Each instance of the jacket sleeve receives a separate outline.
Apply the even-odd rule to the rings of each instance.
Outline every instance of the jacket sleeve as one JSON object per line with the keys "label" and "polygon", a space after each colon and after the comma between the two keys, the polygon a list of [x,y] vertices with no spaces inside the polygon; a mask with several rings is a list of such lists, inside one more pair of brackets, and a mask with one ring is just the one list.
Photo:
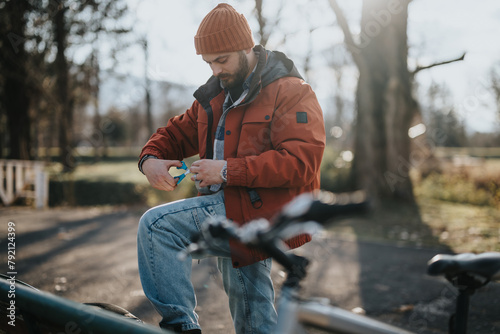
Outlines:
{"label": "jacket sleeve", "polygon": [[176,160],[181,160],[186,157],[194,155],[198,153],[198,129],[197,118],[199,107],[201,107],[196,100],[191,107],[184,113],[170,119],[165,127],[158,128],[156,132],[150,138],[143,148],[140,155],[139,162],[145,154],[153,155],[161,159]]}
{"label": "jacket sleeve", "polygon": [[300,80],[293,78],[287,78],[280,85],[276,98],[274,115],[270,127],[270,137],[272,149],[259,154],[238,158],[228,158],[227,170],[228,174],[228,186],[243,186],[253,188],[262,187],[267,188],[284,187],[282,188],[300,187],[311,184],[319,178],[320,167],[326,140],[324,123],[322,111],[315,94],[309,85]]}

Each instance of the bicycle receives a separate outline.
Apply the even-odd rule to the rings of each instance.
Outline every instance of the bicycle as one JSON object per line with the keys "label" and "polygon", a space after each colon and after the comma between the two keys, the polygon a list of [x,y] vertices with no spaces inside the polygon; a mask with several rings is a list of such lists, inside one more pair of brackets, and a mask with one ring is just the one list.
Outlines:
{"label": "bicycle", "polygon": [[[369,205],[361,192],[341,195],[323,192],[300,195],[285,206],[272,225],[268,220],[258,219],[240,227],[222,217],[214,217],[203,224],[200,236],[178,257],[183,258],[189,254],[207,254],[211,247],[221,240],[232,237],[250,247],[259,247],[284,268],[286,277],[277,300],[278,322],[274,333],[283,334],[298,334],[307,333],[305,326],[315,327],[332,333],[371,334],[411,334],[411,332],[362,315],[356,314],[328,304],[320,300],[311,299],[303,300],[299,297],[300,285],[307,273],[308,259],[289,252],[283,240],[302,233],[313,234],[329,221],[341,215],[365,211]],[[428,274],[445,276],[460,292],[456,302],[456,313],[450,317],[449,332],[453,334],[466,334],[467,328],[469,298],[475,291],[492,280],[500,279],[500,253],[493,252],[476,255],[472,254],[447,255],[438,254],[428,262]]]}

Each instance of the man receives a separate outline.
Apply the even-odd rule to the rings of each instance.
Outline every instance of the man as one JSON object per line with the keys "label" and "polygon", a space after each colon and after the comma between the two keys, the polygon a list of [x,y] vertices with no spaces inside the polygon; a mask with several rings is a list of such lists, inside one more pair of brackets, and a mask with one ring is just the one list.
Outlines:
{"label": "man", "polygon": [[[319,170],[325,143],[325,132],[321,108],[311,87],[303,81],[291,60],[281,53],[268,51],[261,46],[255,46],[250,28],[244,16],[227,4],[218,4],[202,21],[195,37],[195,50],[212,69],[214,75],[194,93],[195,101],[185,113],[170,119],[166,126],[157,130],[142,150],[139,167],[153,187],[167,191],[175,190],[177,181],[167,172],[171,166],[181,167],[181,159],[199,154],[200,160],[193,162],[190,168],[200,196],[159,206],[145,213],[139,224],[138,237],[139,271],[145,293],[162,317],[161,327],[184,333],[201,333],[195,308],[196,300],[191,281],[191,258],[181,263],[176,255],[189,244],[203,222],[211,216],[224,215],[241,225],[255,218],[270,218],[286,203],[299,194],[319,188],[320,179]],[[246,248],[233,240],[215,250],[235,328],[237,333],[271,333],[277,317],[274,307],[274,288],[270,277],[271,261],[260,251]],[[287,241],[291,249],[310,241],[310,236],[303,235]]]}

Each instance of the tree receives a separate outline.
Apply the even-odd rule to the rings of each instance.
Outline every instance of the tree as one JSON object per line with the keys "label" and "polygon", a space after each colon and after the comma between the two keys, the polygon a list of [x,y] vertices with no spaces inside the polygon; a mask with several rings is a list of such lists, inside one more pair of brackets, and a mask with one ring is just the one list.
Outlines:
{"label": "tree", "polygon": [[363,0],[361,23],[362,30],[356,41],[353,35],[343,13],[336,0],[330,0],[330,4],[336,15],[338,23],[343,31],[346,45],[359,71],[359,76],[356,94],[357,116],[355,134],[355,154],[352,171],[352,178],[356,187],[365,189],[373,199],[400,199],[414,204],[413,188],[409,173],[412,163],[410,153],[410,141],[408,131],[415,116],[419,114],[418,104],[412,95],[413,87],[413,76],[418,70],[411,72],[408,68],[407,22],[408,18],[408,5],[411,0],[398,1],[390,0]]}
{"label": "tree", "polygon": [[274,22],[270,22],[264,15],[263,10],[263,0],[255,0],[255,9],[256,17],[258,24],[258,28],[257,32],[258,38],[258,43],[264,47],[266,47],[272,32],[275,27],[278,26],[281,16],[281,10],[284,8],[282,3],[279,8],[277,13],[276,13]]}
{"label": "tree", "polygon": [[500,63],[497,64],[491,68],[490,76],[491,82],[491,90],[493,94],[494,99],[496,103],[497,115],[497,116],[500,121]]}
{"label": "tree", "polygon": [[[0,86],[2,89],[2,99],[1,114],[5,115],[5,122],[3,127],[8,135],[8,138],[1,138],[1,141],[8,141],[9,154],[7,158],[16,159],[29,159],[32,157],[31,146],[31,121],[29,116],[30,98],[27,93],[28,91],[29,80],[27,74],[28,55],[25,48],[26,36],[25,38],[26,22],[26,16],[29,6],[26,1],[8,1],[1,4],[2,13],[1,17],[0,32],[2,36],[0,43],[0,70],[3,75],[3,80],[0,81]],[[0,146],[0,155],[3,155],[3,142]]]}
{"label": "tree", "polygon": [[127,13],[127,7],[124,2],[109,0],[92,0],[82,4],[82,8],[77,12],[79,13],[87,8],[90,10],[90,20],[85,16],[77,15],[73,18],[73,22],[77,24],[77,29],[72,33],[77,36],[81,36],[83,43],[90,43],[92,46],[92,50],[89,56],[90,60],[90,73],[88,85],[90,90],[90,99],[94,110],[92,139],[91,142],[94,148],[94,158],[96,161],[103,157],[107,156],[107,133],[108,129],[103,126],[104,122],[100,113],[100,101],[101,71],[106,73],[109,69],[102,70],[100,64],[103,53],[102,48],[102,41],[110,38],[114,41],[113,47],[109,52],[109,57],[115,60],[116,53],[128,46],[128,43],[124,42],[122,37],[130,32],[129,28],[123,27],[116,23]]}
{"label": "tree", "polygon": [[350,59],[345,49],[340,43],[325,51],[325,56],[328,60],[328,66],[333,72],[335,80],[334,88],[332,88],[332,96],[334,109],[335,113],[332,115],[325,115],[325,121],[327,128],[327,132],[330,131],[332,136],[337,139],[343,138],[341,140],[334,140],[338,147],[345,149],[351,145],[350,141],[348,140],[351,121],[350,116],[352,113],[352,103],[345,97],[345,85],[344,80],[346,67],[350,64]]}
{"label": "tree", "polygon": [[440,85],[433,82],[430,86],[427,93],[428,98],[426,103],[421,103],[422,107],[422,112],[427,128],[432,130],[435,129],[439,130],[440,135],[438,145],[446,147],[464,147],[467,143],[467,136],[465,130],[464,124],[459,120],[453,105],[450,92],[446,85]]}
{"label": "tree", "polygon": [[143,48],[145,59],[145,91],[146,117],[146,121],[148,133],[154,133],[155,131],[153,124],[152,108],[151,93],[151,81],[148,76],[149,58],[149,54],[148,41],[145,35],[140,42]]}
{"label": "tree", "polygon": [[[58,10],[54,16],[53,22],[55,31],[54,38],[57,45],[57,54],[55,62],[59,108],[60,119],[59,136],[60,159],[66,171],[74,168],[73,153],[74,142],[73,137],[73,129],[74,97],[71,93],[70,89],[68,60],[65,55],[69,35],[74,39],[73,44],[92,44],[92,50],[89,56],[92,69],[89,79],[90,96],[94,106],[94,134],[102,134],[100,127],[99,101],[100,71],[97,48],[100,34],[117,35],[130,32],[115,23],[127,12],[127,6],[122,2],[110,0],[90,0],[85,2],[69,3],[64,1],[60,1]],[[93,141],[96,158],[98,158],[100,145],[105,148],[104,135],[99,135],[102,141]]]}
{"label": "tree", "polygon": [[[0,125],[2,132],[0,151],[3,156],[3,148],[8,146],[9,157],[14,158],[29,159],[37,156],[38,143],[42,142],[48,146],[56,144],[60,147],[60,159],[66,170],[71,170],[74,166],[73,158],[75,141],[73,135],[74,105],[82,105],[93,99],[98,116],[99,72],[95,40],[99,34],[121,34],[129,31],[120,27],[120,18],[128,11],[124,1],[100,0],[91,0],[79,2],[65,0],[53,1],[10,1],[0,2],[0,32],[2,36],[0,55],[0,93],[2,97],[0,104]],[[89,44],[93,45],[90,64],[95,70],[90,72],[85,66],[78,66],[69,55],[76,49]],[[92,85],[77,86],[81,83],[79,70],[84,69],[92,75],[84,75]],[[49,124],[50,128],[43,128],[40,124]],[[85,87],[93,92],[82,92]]]}
{"label": "tree", "polygon": [[69,84],[69,65],[66,56],[68,28],[66,13],[68,9],[63,0],[59,8],[56,12],[53,19],[54,37],[55,44],[57,45],[57,51],[54,65],[56,76],[56,95],[58,103],[57,108],[57,118],[59,122],[59,157],[65,171],[68,171],[74,168],[74,163],[72,153],[72,142],[71,138],[73,133],[72,129],[73,121],[73,101],[70,95]]}

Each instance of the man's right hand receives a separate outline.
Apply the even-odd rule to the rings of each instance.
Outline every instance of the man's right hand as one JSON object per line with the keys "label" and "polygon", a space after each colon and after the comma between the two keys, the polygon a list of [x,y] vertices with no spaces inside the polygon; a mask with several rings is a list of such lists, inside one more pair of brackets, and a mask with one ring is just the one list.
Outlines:
{"label": "man's right hand", "polygon": [[152,159],[148,159],[143,162],[142,169],[148,180],[151,185],[152,186],[157,189],[167,191],[171,191],[176,188],[177,182],[169,173],[169,168],[174,167],[181,167],[182,165],[181,161],[177,160],[168,160]]}

